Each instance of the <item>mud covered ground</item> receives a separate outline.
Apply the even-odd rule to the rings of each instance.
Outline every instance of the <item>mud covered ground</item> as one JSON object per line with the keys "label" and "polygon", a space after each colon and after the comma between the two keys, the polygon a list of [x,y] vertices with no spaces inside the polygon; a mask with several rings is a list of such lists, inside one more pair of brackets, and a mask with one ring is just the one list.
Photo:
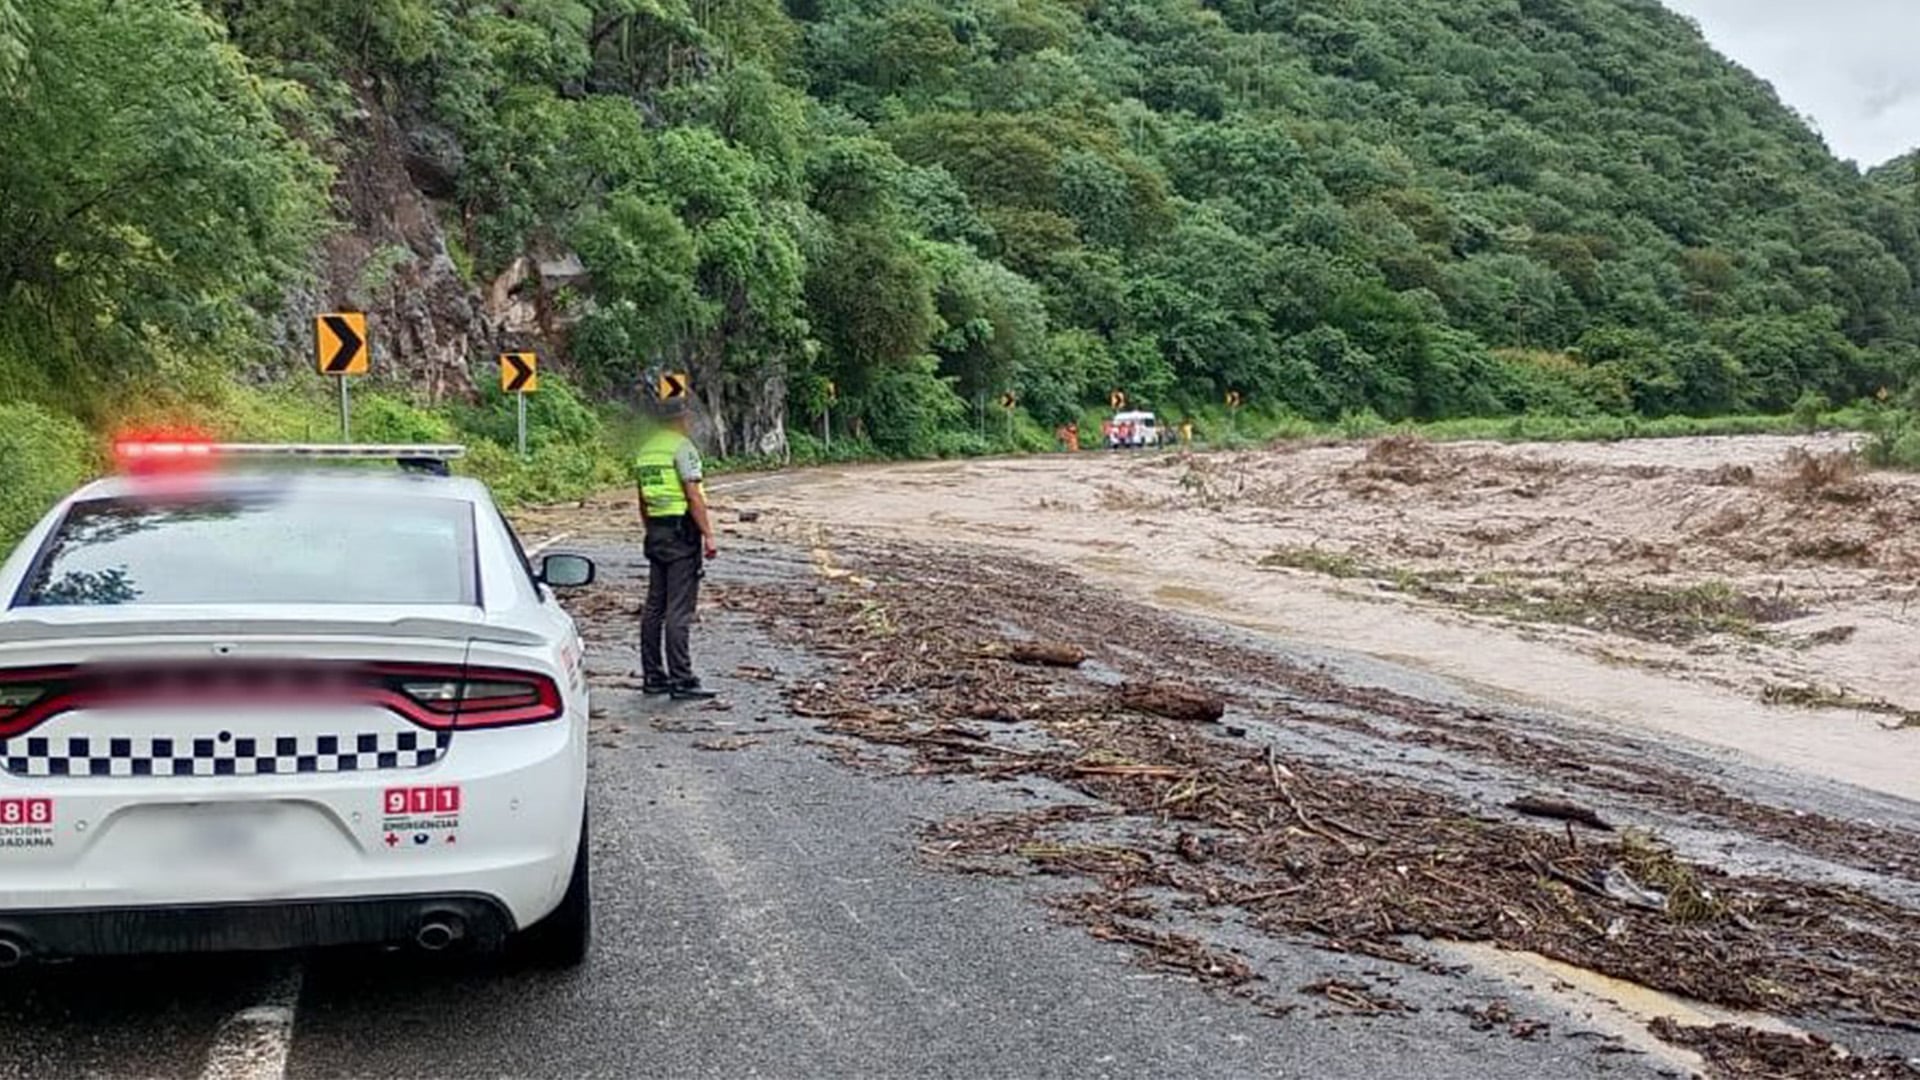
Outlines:
{"label": "mud covered ground", "polygon": [[[1521,447],[1438,445],[1398,436],[1357,447],[1307,449],[1252,457],[1192,457],[1171,466],[1182,493],[1232,519],[1245,515],[1281,531],[1259,566],[1366,581],[1407,596],[1545,632],[1564,628],[1563,640],[1601,656],[1710,679],[1783,701],[1841,700],[1902,722],[1920,703],[1908,681],[1893,676],[1917,624],[1911,606],[1920,576],[1920,487],[1904,476],[1866,473],[1838,440],[1684,440],[1674,443]],[[1102,497],[1123,503],[1132,497],[1123,487]]]}
{"label": "mud covered ground", "polygon": [[1555,445],[1429,444],[1402,438],[1358,444],[1296,445],[1238,454],[1105,454],[826,470],[723,481],[718,499],[763,516],[747,533],[802,541],[847,533],[974,546],[1064,567],[1141,600],[1314,646],[1379,657],[1535,705],[1721,745],[1784,766],[1920,800],[1920,741],[1908,730],[1920,701],[1907,672],[1920,623],[1919,483],[1915,477],[1859,470],[1841,437],[1753,437]]}
{"label": "mud covered ground", "polygon": [[[1833,443],[1754,439],[1598,447],[1437,447],[1402,441],[1224,456],[1087,456],[728,478],[714,485],[724,541],[810,563],[803,578],[718,575],[708,601],[714,616],[759,627],[771,652],[728,673],[734,685],[776,689],[802,731],[796,745],[876,781],[939,784],[945,810],[919,826],[918,861],[957,874],[1036,882],[1052,917],[1270,1017],[1278,1039],[1311,1039],[1331,1017],[1378,1025],[1456,1023],[1500,1039],[1575,1044],[1601,1072],[1614,1054],[1712,1076],[1920,1078],[1920,730],[1905,727],[1914,543],[1899,526],[1917,507],[1911,481],[1857,473]],[[603,540],[628,530],[630,495],[526,515],[528,534]],[[1274,964],[1264,942],[1337,958],[1311,979]],[[1503,980],[1513,994],[1463,999],[1434,990],[1450,978]],[[629,609],[633,596],[588,595],[579,610],[592,626]],[[1818,536],[1853,536],[1845,556]]]}

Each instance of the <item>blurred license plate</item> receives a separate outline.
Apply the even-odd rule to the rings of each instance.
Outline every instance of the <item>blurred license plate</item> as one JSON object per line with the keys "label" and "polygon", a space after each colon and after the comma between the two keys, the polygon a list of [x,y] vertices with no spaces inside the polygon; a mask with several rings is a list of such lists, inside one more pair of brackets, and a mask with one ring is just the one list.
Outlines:
{"label": "blurred license plate", "polygon": [[256,847],[265,829],[259,813],[242,814],[218,814],[194,823],[188,830],[188,838],[192,849],[198,852],[217,856],[230,855],[249,851]]}
{"label": "blurred license plate", "polygon": [[175,844],[170,845],[184,864],[203,871],[229,871],[255,875],[270,873],[281,845],[274,838],[285,831],[285,808],[275,804],[196,807],[177,819],[178,830]]}

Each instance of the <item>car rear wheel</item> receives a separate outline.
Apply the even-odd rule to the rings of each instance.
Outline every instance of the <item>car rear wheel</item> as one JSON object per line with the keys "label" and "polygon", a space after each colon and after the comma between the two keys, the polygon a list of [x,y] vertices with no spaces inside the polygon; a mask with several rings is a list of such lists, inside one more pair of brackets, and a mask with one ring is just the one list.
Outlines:
{"label": "car rear wheel", "polygon": [[568,888],[558,907],[545,918],[521,934],[516,944],[523,957],[533,965],[546,968],[571,968],[581,965],[588,956],[592,935],[592,915],[589,829],[587,817],[583,815],[580,842]]}

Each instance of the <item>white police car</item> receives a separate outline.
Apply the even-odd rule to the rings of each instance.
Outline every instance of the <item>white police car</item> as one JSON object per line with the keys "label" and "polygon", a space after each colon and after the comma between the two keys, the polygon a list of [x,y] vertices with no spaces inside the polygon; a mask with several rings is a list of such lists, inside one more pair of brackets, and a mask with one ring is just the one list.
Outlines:
{"label": "white police car", "polygon": [[[122,447],[135,472],[88,485],[58,505],[0,568],[0,966],[97,954],[268,949],[360,943],[491,947],[514,939],[547,963],[571,964],[585,957],[591,927],[585,811],[588,699],[580,638],[551,588],[590,584],[592,563],[558,554],[533,567],[482,483],[444,475],[457,447],[251,447],[152,441]],[[212,467],[221,459],[265,456],[398,458],[403,469],[317,472]]]}

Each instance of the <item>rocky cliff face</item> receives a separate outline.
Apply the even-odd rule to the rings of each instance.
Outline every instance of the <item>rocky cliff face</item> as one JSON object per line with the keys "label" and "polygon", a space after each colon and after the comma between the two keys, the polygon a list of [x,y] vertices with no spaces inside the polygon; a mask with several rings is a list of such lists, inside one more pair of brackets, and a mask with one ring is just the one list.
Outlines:
{"label": "rocky cliff face", "polygon": [[787,386],[784,371],[768,370],[758,379],[736,379],[722,386],[727,392],[708,399],[703,417],[715,430],[715,438],[705,441],[720,453],[785,459],[788,452],[788,435],[785,427]]}
{"label": "rocky cliff face", "polygon": [[[375,350],[374,380],[401,385],[430,402],[473,396],[477,379],[492,379],[494,357],[502,350],[534,350],[559,371],[568,368],[567,340],[572,318],[555,301],[561,288],[591,297],[591,277],[572,252],[528,252],[487,282],[468,282],[449,251],[444,223],[456,216],[448,207],[466,163],[453,135],[431,123],[398,118],[371,81],[355,89],[361,110],[336,133],[334,208],[342,227],[328,237],[317,256],[316,283],[289,296],[276,336],[294,371],[311,371],[313,316],[325,310],[367,311]],[[684,359],[695,385],[696,435],[712,454],[782,456],[787,452],[785,378],[778,366],[748,375],[726,371],[723,340]],[[644,358],[635,357],[631,382],[618,393],[632,404],[640,404]]]}
{"label": "rocky cliff face", "polygon": [[337,133],[333,209],[342,227],[329,234],[316,255],[316,282],[289,296],[277,335],[295,370],[311,369],[313,316],[326,310],[366,311],[374,348],[374,380],[405,385],[431,402],[472,394],[474,362],[492,355],[501,340],[501,328],[487,317],[480,296],[463,278],[450,253],[434,203],[409,172],[408,137],[381,102],[375,87],[370,82],[355,89],[361,108]]}
{"label": "rocky cliff face", "polygon": [[[785,424],[787,387],[784,370],[774,364],[753,372],[727,372],[722,354],[694,359],[687,365],[694,381],[696,405],[695,437],[709,452],[725,456],[754,456],[784,459],[789,450]],[[724,341],[716,343],[713,353],[724,354]]]}
{"label": "rocky cliff face", "polygon": [[[430,403],[473,396],[477,378],[490,378],[499,351],[529,349],[564,363],[564,326],[554,319],[540,260],[524,256],[483,287],[466,279],[450,251],[444,222],[464,164],[462,150],[451,134],[430,123],[401,122],[383,101],[379,88],[371,80],[355,88],[359,112],[336,132],[332,158],[337,172],[332,205],[340,224],[316,253],[316,282],[290,295],[278,330],[279,344],[301,371],[312,365],[311,324],[321,311],[366,311],[374,345],[374,381],[402,385]],[[562,259],[545,264],[552,273],[583,275],[576,261]]]}

